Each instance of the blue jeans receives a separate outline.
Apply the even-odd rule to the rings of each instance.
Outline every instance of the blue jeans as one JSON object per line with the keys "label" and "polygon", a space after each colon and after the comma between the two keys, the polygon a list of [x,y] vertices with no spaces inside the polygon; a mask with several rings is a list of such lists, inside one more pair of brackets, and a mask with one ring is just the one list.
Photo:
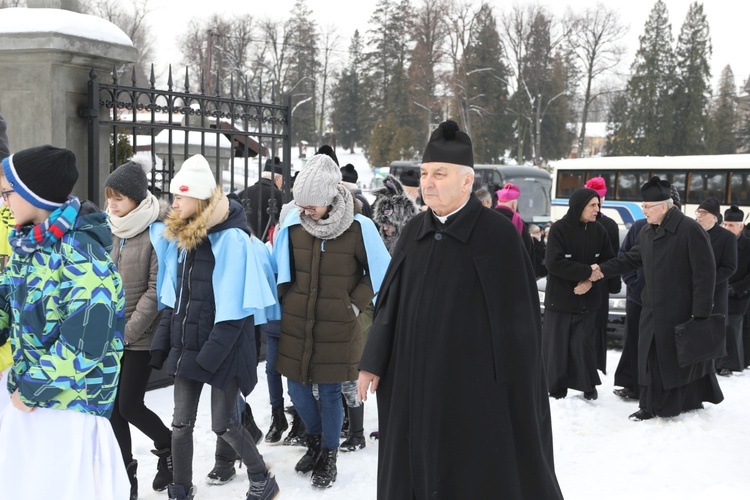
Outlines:
{"label": "blue jeans", "polygon": [[320,401],[320,406],[312,394],[312,384],[305,385],[292,380],[288,380],[288,390],[295,409],[304,422],[308,435],[322,435],[322,447],[329,449],[337,449],[339,445],[341,429],[344,415],[341,400],[341,383],[317,384]]}
{"label": "blue jeans", "polygon": [[282,375],[276,369],[276,362],[278,351],[280,327],[280,321],[270,321],[266,324],[260,326],[261,331],[266,337],[266,364],[265,371],[267,376],[267,380],[270,402],[272,408],[279,408],[284,406]]}
{"label": "blue jeans", "polygon": [[[194,449],[193,435],[200,395],[204,385],[202,382],[175,376],[174,389],[174,405],[172,444],[174,483],[183,485],[188,490],[192,484],[192,466]],[[266,473],[265,463],[248,431],[242,426],[240,413],[238,409],[237,401],[239,390],[236,380],[232,379],[225,390],[211,387],[211,426],[216,435],[222,437],[240,456],[247,468],[248,474]]]}

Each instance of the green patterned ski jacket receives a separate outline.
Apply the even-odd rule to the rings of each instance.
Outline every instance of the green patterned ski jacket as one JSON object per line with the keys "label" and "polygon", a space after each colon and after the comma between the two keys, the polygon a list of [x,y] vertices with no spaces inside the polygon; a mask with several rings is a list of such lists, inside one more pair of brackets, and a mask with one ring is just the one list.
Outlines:
{"label": "green patterned ski jacket", "polygon": [[14,253],[0,280],[0,345],[10,338],[14,362],[8,377],[8,390],[11,394],[17,389],[22,400],[29,406],[76,411],[107,417],[111,414],[117,389],[123,345],[124,315],[124,294],[120,276],[108,253],[113,241],[103,212],[79,214],[70,230],[57,242],[25,256]]}

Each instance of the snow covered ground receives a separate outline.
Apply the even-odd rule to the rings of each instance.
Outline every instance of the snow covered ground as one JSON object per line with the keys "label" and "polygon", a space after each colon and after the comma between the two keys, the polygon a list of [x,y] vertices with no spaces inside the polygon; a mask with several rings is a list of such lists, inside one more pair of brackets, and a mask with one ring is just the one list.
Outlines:
{"label": "snow covered ground", "polygon": [[[636,403],[622,401],[613,394],[613,373],[620,356],[619,351],[611,350],[608,356],[609,374],[602,377],[598,401],[587,401],[573,390],[565,400],[551,400],[557,474],[565,499],[661,499],[749,498],[750,483],[750,372],[719,380],[726,400],[719,405],[706,404],[706,409],[667,419],[656,419],[639,423],[628,421],[627,416],[638,409]],[[365,449],[354,453],[340,454],[338,461],[339,477],[333,487],[325,492],[314,490],[309,484],[309,475],[301,476],[294,472],[294,465],[303,453],[303,448],[261,443],[260,450],[278,481],[283,499],[348,499],[367,500],[376,498],[377,442],[369,441]],[[197,485],[199,499],[243,499],[248,488],[244,468],[233,481],[223,486],[208,486],[204,479],[212,467],[215,438],[210,429],[209,394],[206,389],[200,405],[195,435],[194,479]],[[165,499],[167,494],[151,491],[150,486],[157,459],[148,452],[153,445],[135,429],[133,433],[134,453],[139,462],[140,499]],[[248,399],[261,429],[266,432],[270,423],[270,411],[264,368],[262,363],[258,368],[259,384]],[[172,387],[148,392],[147,404],[169,424],[172,414]],[[365,433],[377,429],[375,397],[366,402]],[[482,440],[482,429],[455,429],[466,434],[466,439]],[[481,411],[481,401],[477,406],[466,411]]]}

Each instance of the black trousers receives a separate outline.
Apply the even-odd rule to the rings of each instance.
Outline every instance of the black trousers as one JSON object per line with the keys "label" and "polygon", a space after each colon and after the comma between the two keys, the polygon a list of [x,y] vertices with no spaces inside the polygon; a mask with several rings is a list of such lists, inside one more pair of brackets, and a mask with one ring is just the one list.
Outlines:
{"label": "black trousers", "polygon": [[727,319],[726,334],[726,344],[727,356],[716,360],[716,369],[727,369],[733,371],[743,371],[745,355],[743,341],[743,315],[729,314]]}
{"label": "black trousers", "polygon": [[553,392],[566,388],[587,392],[592,390],[601,383],[597,370],[595,313],[574,313],[546,310],[543,325],[543,353],[547,373],[548,391]]}
{"label": "black trousers", "polygon": [[638,356],[639,326],[642,306],[630,300],[626,300],[626,328],[622,354],[615,372],[614,381],[614,385],[631,389],[637,397],[640,390],[638,380]]}
{"label": "black trousers", "polygon": [[156,414],[145,406],[144,398],[151,371],[149,364],[151,356],[149,351],[124,350],[121,362],[121,370],[117,394],[112,415],[110,421],[117,440],[126,466],[133,460],[131,435],[129,424],[133,425],[153,441],[156,449],[163,449],[171,447],[171,434],[169,429]]}

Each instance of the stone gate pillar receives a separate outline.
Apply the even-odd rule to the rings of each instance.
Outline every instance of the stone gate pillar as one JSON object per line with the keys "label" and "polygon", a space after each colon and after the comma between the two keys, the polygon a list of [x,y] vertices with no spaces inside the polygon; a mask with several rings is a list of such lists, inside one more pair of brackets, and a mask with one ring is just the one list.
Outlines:
{"label": "stone gate pillar", "polygon": [[[78,116],[78,109],[87,103],[87,88],[90,70],[94,67],[102,80],[116,67],[135,61],[136,50],[128,36],[114,24],[100,18],[71,11],[78,3],[74,0],[29,0],[29,6],[39,5],[58,8],[12,8],[0,9],[0,111],[7,121],[11,152],[45,144],[68,148],[76,154],[80,177],[75,190],[76,195],[85,198],[88,190],[87,149],[87,120]],[[98,174],[102,183],[108,174],[108,156],[106,152]],[[109,146],[107,130],[103,128],[100,139],[100,151],[107,152]]]}

